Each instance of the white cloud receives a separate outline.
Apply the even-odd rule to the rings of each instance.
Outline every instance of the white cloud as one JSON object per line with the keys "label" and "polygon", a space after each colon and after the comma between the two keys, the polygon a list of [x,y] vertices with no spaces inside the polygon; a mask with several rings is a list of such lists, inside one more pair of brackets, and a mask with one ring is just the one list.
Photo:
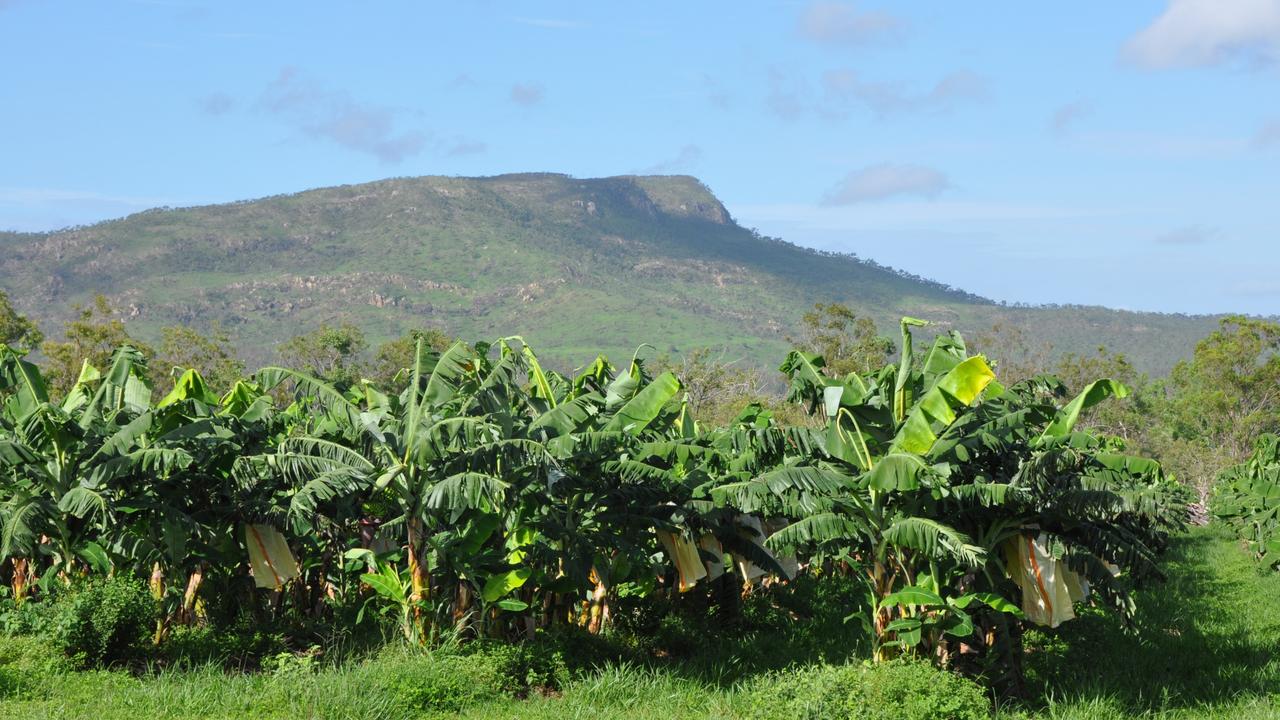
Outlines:
{"label": "white cloud", "polygon": [[897,196],[912,196],[934,198],[951,186],[944,174],[932,168],[918,165],[883,163],[852,171],[823,198],[823,205],[847,205],[882,200]]}
{"label": "white cloud", "polygon": [[1125,57],[1143,67],[1157,69],[1214,65],[1238,60],[1253,64],[1265,64],[1280,59],[1280,0],[1170,0],[1166,10],[1148,26],[1131,38],[1124,50]]}
{"label": "white cloud", "polygon": [[854,3],[838,2],[813,2],[803,12],[799,21],[799,31],[802,36],[817,43],[833,45],[858,46],[890,38],[899,34],[904,28],[904,24],[899,18],[882,11],[862,11]]}

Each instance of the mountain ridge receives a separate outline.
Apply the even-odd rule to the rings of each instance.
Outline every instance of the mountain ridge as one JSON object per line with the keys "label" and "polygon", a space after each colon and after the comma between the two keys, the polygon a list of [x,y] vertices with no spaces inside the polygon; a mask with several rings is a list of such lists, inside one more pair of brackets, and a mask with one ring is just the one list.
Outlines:
{"label": "mountain ridge", "polygon": [[213,205],[148,210],[106,222],[45,233],[0,233],[0,286],[51,335],[78,305],[103,292],[144,338],[154,338],[162,325],[221,323],[251,364],[271,361],[274,344],[324,322],[355,322],[375,341],[428,325],[470,339],[517,333],[529,337],[551,360],[567,365],[585,362],[598,350],[628,352],[643,341],[673,354],[708,345],[764,366],[777,364],[803,312],[817,302],[841,301],[872,317],[891,336],[898,315],[918,315],[973,336],[997,323],[1014,324],[1034,343],[1052,342],[1060,351],[1087,352],[1101,344],[1130,355],[1145,371],[1164,372],[1216,323],[1216,317],[1137,312],[1086,306],[1010,306],[851,255],[815,251],[741,227],[705,183],[686,175],[579,178],[553,173],[520,173],[477,178],[434,176],[395,178]]}

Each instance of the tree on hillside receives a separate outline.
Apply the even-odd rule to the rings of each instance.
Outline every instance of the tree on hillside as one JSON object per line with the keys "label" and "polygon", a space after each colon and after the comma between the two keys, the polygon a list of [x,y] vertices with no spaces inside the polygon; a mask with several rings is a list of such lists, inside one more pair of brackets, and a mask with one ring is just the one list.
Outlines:
{"label": "tree on hillside", "polygon": [[413,367],[418,338],[423,338],[426,348],[439,352],[446,350],[455,340],[447,334],[439,329],[429,328],[411,330],[399,338],[385,342],[377,347],[369,374],[369,378],[378,387],[385,390],[392,389],[397,375]]}
{"label": "tree on hillside", "polygon": [[244,373],[244,363],[237,358],[230,337],[220,325],[215,324],[207,335],[187,326],[170,326],[162,329],[162,339],[156,358],[151,364],[156,390],[160,394],[167,393],[176,377],[184,370],[191,369],[198,371],[215,392],[222,393],[230,389]]}
{"label": "tree on hillside", "polygon": [[1138,371],[1125,355],[1113,352],[1101,345],[1093,355],[1068,353],[1060,357],[1052,373],[1064,383],[1068,396],[1077,394],[1096,378],[1105,377],[1121,382],[1129,391],[1128,396],[1089,409],[1081,418],[1081,427],[1125,440],[1134,451],[1150,454],[1157,441],[1156,434],[1157,426],[1150,420],[1164,411],[1165,399],[1163,387],[1145,374]]}
{"label": "tree on hillside", "polygon": [[362,356],[367,348],[367,342],[361,328],[349,323],[344,323],[335,327],[325,324],[311,332],[295,336],[281,344],[277,351],[286,367],[307,373],[342,388],[349,387],[358,382],[362,373]]}
{"label": "tree on hillside", "polygon": [[64,395],[76,382],[86,361],[101,371],[108,367],[115,352],[121,345],[131,345],[147,357],[154,354],[151,348],[131,336],[104,295],[97,295],[91,305],[75,307],[75,319],[65,322],[64,341],[46,340],[40,347],[47,360],[45,378],[52,396],[57,397]]}
{"label": "tree on hillside", "polygon": [[748,403],[757,402],[780,405],[781,396],[772,396],[767,392],[769,383],[758,368],[740,365],[732,361],[726,361],[712,349],[703,347],[691,350],[676,359],[666,355],[656,358],[653,364],[656,373],[668,371],[680,379],[690,407],[699,423],[714,426],[728,424]]}
{"label": "tree on hillside", "polygon": [[827,371],[833,376],[842,376],[852,372],[863,374],[877,370],[885,364],[894,350],[893,341],[879,335],[874,323],[870,318],[858,316],[854,310],[841,303],[816,303],[813,310],[802,316],[803,330],[798,338],[787,337],[787,341],[803,351],[820,355],[825,359]]}
{"label": "tree on hillside", "polygon": [[1280,324],[1241,316],[1222,318],[1219,328],[1198,343],[1191,359],[1178,362],[1169,379],[1170,400],[1169,423],[1175,438],[1196,444],[1198,448],[1220,457],[1205,477],[1195,478],[1197,486],[1208,484],[1225,465],[1243,462],[1249,455],[1258,436],[1263,433],[1280,431]]}
{"label": "tree on hillside", "polygon": [[22,350],[30,350],[39,346],[44,337],[37,326],[25,316],[20,315],[12,305],[8,296],[4,291],[0,289],[0,343]]}
{"label": "tree on hillside", "polygon": [[[997,321],[986,331],[975,336],[969,346],[972,351],[992,358],[1003,380],[1010,383],[1031,378],[1049,372],[1053,350],[1052,344],[1047,342],[1034,346],[1023,326],[1005,321]],[[1105,374],[1094,377],[1109,377]]]}

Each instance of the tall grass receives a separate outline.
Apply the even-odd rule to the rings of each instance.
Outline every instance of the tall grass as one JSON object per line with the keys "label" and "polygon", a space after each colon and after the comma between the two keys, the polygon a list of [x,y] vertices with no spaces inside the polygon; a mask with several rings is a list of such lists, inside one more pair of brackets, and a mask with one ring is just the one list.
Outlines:
{"label": "tall grass", "polygon": [[[763,685],[800,679],[778,665],[845,661],[844,657],[828,657],[830,643],[806,641],[798,630],[792,637],[776,632],[777,658],[764,656],[770,634],[703,636],[703,646],[682,657],[647,662],[615,661],[565,680],[558,691],[522,690],[511,683],[500,655],[431,653],[393,646],[369,658],[331,666],[315,666],[305,659],[287,660],[262,673],[228,672],[220,666],[159,670],[139,676],[120,671],[72,672],[46,648],[28,639],[0,639],[0,718],[120,720],[142,718],[374,718],[389,720],[435,717],[583,720],[757,717],[756,694]],[[1202,529],[1177,539],[1168,559],[1169,582],[1139,594],[1137,632],[1127,635],[1113,616],[1088,613],[1056,630],[1028,634],[1027,697],[1001,703],[996,712],[1002,718],[1105,719],[1112,718],[1207,719],[1280,717],[1280,574],[1260,571],[1229,537],[1214,529]]]}

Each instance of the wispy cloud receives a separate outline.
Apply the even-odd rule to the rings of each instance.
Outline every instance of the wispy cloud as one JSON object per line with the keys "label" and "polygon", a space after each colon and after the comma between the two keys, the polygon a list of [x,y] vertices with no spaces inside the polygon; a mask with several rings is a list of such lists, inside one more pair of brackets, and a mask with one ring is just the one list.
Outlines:
{"label": "wispy cloud", "polygon": [[1269,120],[1264,124],[1255,135],[1252,143],[1255,148],[1265,148],[1277,145],[1280,145],[1280,118]]}
{"label": "wispy cloud", "polygon": [[41,204],[43,203],[80,202],[99,202],[138,207],[151,207],[165,204],[169,201],[161,197],[150,197],[128,196],[97,192],[41,188],[0,187],[0,202]]}
{"label": "wispy cloud", "polygon": [[587,27],[586,23],[581,21],[568,19],[519,17],[512,16],[507,18],[508,21],[529,26],[551,29],[579,29]]}
{"label": "wispy cloud", "polygon": [[899,84],[864,80],[856,71],[849,69],[837,69],[824,72],[822,80],[828,112],[837,112],[841,106],[851,103],[863,104],[879,115],[918,111],[934,112],[948,110],[959,104],[985,99],[989,94],[985,80],[976,74],[966,71],[956,71],[945,76],[924,92],[911,92]]}
{"label": "wispy cloud", "polygon": [[448,145],[444,152],[447,157],[459,157],[480,154],[485,152],[488,147],[486,143],[474,140],[463,138],[458,138]]}
{"label": "wispy cloud", "polygon": [[234,107],[235,103],[234,99],[225,93],[220,92],[216,92],[208,95],[200,101],[200,106],[203,112],[209,115],[216,116],[223,115],[231,111]]}
{"label": "wispy cloud", "polygon": [[792,75],[776,67],[768,68],[767,77],[768,90],[765,99],[767,108],[780,118],[789,121],[797,119],[809,110],[811,103],[810,93],[807,83],[800,77]]}
{"label": "wispy cloud", "polygon": [[1102,217],[1107,214],[1095,208],[1079,208],[976,201],[956,201],[943,198],[920,200],[904,198],[896,202],[859,204],[841,206],[789,203],[732,205],[734,216],[757,222],[820,231],[863,231],[880,233],[898,230],[931,231],[953,226],[965,226],[965,232],[972,228],[995,225],[1006,226],[1030,222],[1034,224]]}
{"label": "wispy cloud", "polygon": [[810,114],[833,120],[844,119],[852,108],[861,107],[880,117],[910,113],[939,113],[951,111],[963,105],[980,102],[990,96],[985,78],[968,71],[956,71],[946,75],[925,89],[913,90],[901,83],[868,80],[855,70],[844,68],[828,70],[820,76],[818,92],[803,75],[786,72],[776,66],[767,70],[767,91],[765,102],[768,109],[783,120],[791,121]]}
{"label": "wispy cloud", "polygon": [[213,39],[230,40],[266,39],[270,36],[258,33],[240,32],[210,32],[205,35]]}
{"label": "wispy cloud", "polygon": [[883,200],[899,196],[912,196],[932,199],[950,187],[949,179],[942,173],[930,167],[910,164],[881,163],[852,171],[823,198],[822,204],[830,206],[846,205]]}
{"label": "wispy cloud", "polygon": [[1220,158],[1240,154],[1249,150],[1252,141],[1248,137],[1210,136],[1185,135],[1144,131],[1109,131],[1078,133],[1078,141],[1095,150],[1119,157],[1202,158]]}
{"label": "wispy cloud", "polygon": [[703,74],[701,84],[703,93],[708,102],[713,106],[719,109],[727,109],[731,104],[732,99],[729,93],[718,80],[711,76]]}
{"label": "wispy cloud", "polygon": [[532,83],[517,83],[511,87],[509,96],[511,101],[517,104],[522,105],[527,107],[539,104],[544,98],[544,89],[540,84]]}
{"label": "wispy cloud", "polygon": [[704,156],[701,148],[694,144],[687,144],[681,148],[675,156],[643,169],[641,174],[665,174],[681,170],[686,170],[697,163]]}
{"label": "wispy cloud", "polygon": [[354,101],[346,92],[327,89],[304,77],[296,68],[286,67],[268,87],[257,102],[259,108],[286,121],[309,136],[326,139],[344,147],[374,156],[384,163],[397,163],[422,151],[427,136],[419,130],[397,130],[396,113],[387,107]]}
{"label": "wispy cloud", "polygon": [[1158,244],[1172,246],[1183,246],[1202,245],[1213,239],[1217,234],[1217,230],[1199,225],[1193,225],[1175,229],[1157,236],[1154,241]]}
{"label": "wispy cloud", "polygon": [[905,22],[888,12],[861,10],[855,3],[822,1],[810,3],[800,15],[798,29],[801,36],[819,44],[857,47],[895,38],[905,29]]}
{"label": "wispy cloud", "polygon": [[44,188],[0,187],[0,229],[23,231],[48,231],[118,217],[154,207],[190,205],[193,201],[157,196],[135,196],[89,191]]}
{"label": "wispy cloud", "polygon": [[1269,298],[1280,297],[1280,282],[1265,280],[1260,281],[1238,282],[1232,283],[1227,292],[1233,296],[1249,298]]}
{"label": "wispy cloud", "polygon": [[1069,133],[1078,121],[1092,112],[1092,106],[1089,102],[1082,100],[1076,100],[1058,107],[1051,116],[1049,122],[1050,131],[1058,135],[1065,135]]}
{"label": "wispy cloud", "polygon": [[1124,48],[1123,56],[1140,66],[1151,69],[1205,66],[1237,61],[1252,65],[1273,63],[1280,58],[1280,0],[1169,0],[1167,7],[1154,21],[1131,38]]}

